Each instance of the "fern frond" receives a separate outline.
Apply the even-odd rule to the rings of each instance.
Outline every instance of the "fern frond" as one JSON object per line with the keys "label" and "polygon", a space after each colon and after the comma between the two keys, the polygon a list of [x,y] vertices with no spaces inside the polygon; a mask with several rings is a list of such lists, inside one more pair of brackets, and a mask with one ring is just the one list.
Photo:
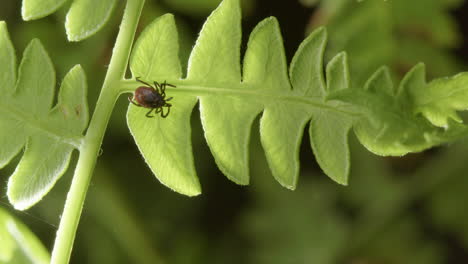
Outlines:
{"label": "fern frond", "polygon": [[[199,100],[202,124],[207,142],[219,168],[232,181],[243,185],[249,183],[248,145],[251,128],[254,119],[261,114],[260,125],[261,141],[272,173],[280,184],[291,189],[295,188],[299,172],[298,150],[304,127],[311,121],[309,132],[313,151],[322,170],[336,182],[346,185],[350,166],[348,140],[348,133],[353,126],[358,137],[369,150],[382,155],[400,155],[413,151],[418,151],[462,136],[466,131],[464,126],[450,123],[448,130],[434,126],[419,114],[409,93],[414,90],[418,97],[420,92],[413,89],[414,72],[410,72],[403,82],[398,93],[393,86],[387,70],[382,68],[372,76],[364,88],[351,87],[346,54],[339,53],[326,65],[326,77],[323,73],[323,57],[327,34],[324,28],[317,29],[302,42],[292,61],[288,73],[280,29],[275,18],[268,18],[258,24],[251,34],[248,43],[242,70],[240,66],[241,18],[238,0],[224,0],[206,21],[190,56],[187,77],[183,79],[178,54],[177,32],[172,15],[166,15],[157,19],[142,33],[135,46],[131,60],[131,69],[134,77],[139,77],[148,82],[166,81],[178,87],[166,89],[168,96],[173,96],[171,112],[168,118],[145,118],[145,109],[130,105],[127,115],[128,125],[135,140],[146,161],[158,179],[173,190],[188,195],[197,195],[201,191],[194,167],[190,138],[190,115],[195,104]],[[135,88],[139,85],[132,82]]]}
{"label": "fern frond", "polygon": [[84,72],[80,66],[75,66],[64,78],[58,97],[58,102],[51,110],[51,105],[54,97],[55,73],[49,57],[41,44],[38,40],[32,40],[24,52],[22,61],[19,67],[19,77],[16,76],[16,60],[14,48],[11,42],[4,22],[0,22],[0,71],[2,75],[0,79],[0,90],[3,94],[0,98],[0,153],[0,168],[6,165],[25,146],[25,151],[22,158],[8,182],[8,196],[11,203],[18,209],[27,209],[41,199],[52,187],[68,166],[72,150],[79,147],[81,140],[81,135],[88,122],[88,111],[86,99],[86,82]]}
{"label": "fern frond", "polygon": [[[336,93],[329,97],[350,103],[359,109],[364,117],[358,120],[354,126],[355,132],[361,143],[369,150],[377,154],[386,156],[390,155],[397,156],[404,155],[410,152],[417,152],[465,136],[468,131],[466,126],[460,123],[459,119],[449,121],[449,117],[454,117],[452,113],[455,109],[460,109],[460,105],[451,103],[460,101],[456,99],[456,90],[465,90],[459,87],[463,85],[460,81],[465,74],[449,79],[438,79],[426,84],[424,66],[419,64],[406,74],[399,87],[395,88],[391,80],[388,68],[383,67],[374,73],[363,88],[347,89]],[[426,117],[444,117],[444,127],[437,127],[418,113],[422,113]],[[445,90],[453,91],[453,94],[447,93],[446,103],[440,100],[440,90],[441,86]],[[439,109],[425,105],[427,97],[441,104]],[[464,86],[468,86],[468,80],[466,80]]]}
{"label": "fern frond", "polygon": [[[67,14],[66,18],[65,27],[68,39],[71,41],[81,41],[91,36],[102,28],[107,21],[108,21],[116,3],[116,0],[102,0],[98,1],[90,0],[74,0]],[[65,4],[66,0],[23,0],[22,5],[22,16],[25,21],[38,19],[49,15],[55,12]]]}

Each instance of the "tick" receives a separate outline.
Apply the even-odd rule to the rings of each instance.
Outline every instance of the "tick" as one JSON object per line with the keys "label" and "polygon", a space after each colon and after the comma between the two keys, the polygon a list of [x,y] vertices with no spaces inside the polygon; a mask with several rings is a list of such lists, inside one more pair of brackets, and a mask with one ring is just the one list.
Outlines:
{"label": "tick", "polygon": [[[160,84],[154,80],[154,86],[141,80],[139,77],[135,77],[137,81],[146,85],[147,86],[141,86],[136,89],[133,97],[129,96],[128,98],[131,103],[139,107],[149,108],[150,110],[146,113],[146,117],[151,118],[155,116],[151,115],[154,109],[156,114],[160,113],[162,118],[166,118],[170,112],[171,104],[167,103],[167,101],[171,101],[172,97],[166,98],[165,89],[166,91],[166,86],[173,87],[175,88],[176,86],[169,84],[165,82]],[[164,107],[167,107],[167,111],[168,112],[164,113]]]}

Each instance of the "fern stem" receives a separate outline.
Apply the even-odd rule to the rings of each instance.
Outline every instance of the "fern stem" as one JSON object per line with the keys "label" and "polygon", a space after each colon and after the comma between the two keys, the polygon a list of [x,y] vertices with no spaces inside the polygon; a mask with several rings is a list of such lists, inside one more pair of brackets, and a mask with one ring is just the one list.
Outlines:
{"label": "fern stem", "polygon": [[80,149],[80,155],[70,189],[68,193],[52,253],[51,264],[67,264],[69,261],[76,232],[82,210],[86,194],[96,162],[98,154],[109,119],[116,100],[120,92],[115,88],[117,83],[124,77],[127,66],[131,48],[139,18],[144,4],[144,0],[128,0],[126,6],[107,74],[93,115],[82,145]]}

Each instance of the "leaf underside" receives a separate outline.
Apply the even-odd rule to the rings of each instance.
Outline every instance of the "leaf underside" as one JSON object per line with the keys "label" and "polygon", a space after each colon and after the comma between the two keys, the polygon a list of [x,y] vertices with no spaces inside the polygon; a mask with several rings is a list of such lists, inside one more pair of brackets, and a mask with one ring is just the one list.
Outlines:
{"label": "leaf underside", "polygon": [[55,74],[51,61],[39,40],[32,40],[25,50],[17,75],[15,51],[11,42],[4,22],[0,22],[0,90],[2,94],[0,98],[0,140],[0,168],[4,167],[15,156],[24,148],[24,152],[20,161],[8,182],[8,198],[16,209],[24,210],[36,203],[52,188],[54,184],[67,168],[72,150],[77,147],[88,120],[88,111],[86,99],[86,82],[84,72],[80,66],[76,66],[64,77],[58,97],[58,103],[51,109],[54,94]]}
{"label": "leaf underside", "polygon": [[[130,62],[132,74],[150,83],[167,81],[178,88],[167,88],[167,97],[173,97],[170,115],[166,118],[148,118],[144,116],[148,109],[130,105],[127,114],[129,128],[144,158],[158,179],[171,189],[190,196],[199,194],[201,190],[194,166],[190,135],[190,116],[195,105],[199,101],[202,124],[207,142],[219,168],[232,181],[244,185],[249,183],[248,143],[253,121],[260,114],[260,132],[261,140],[272,174],[281,185],[294,190],[297,183],[299,171],[298,149],[304,129],[310,121],[309,135],[312,149],[321,168],[332,179],[341,184],[347,184],[350,166],[348,140],[349,131],[352,127],[361,143],[371,151],[380,155],[400,155],[421,150],[459,138],[466,133],[466,128],[456,116],[455,111],[468,108],[467,100],[439,100],[441,96],[455,90],[451,96],[468,96],[466,74],[427,83],[424,78],[424,69],[420,64],[409,72],[397,89],[392,85],[387,68],[379,69],[368,81],[365,87],[350,87],[350,77],[345,53],[339,53],[326,65],[324,77],[323,56],[326,44],[326,31],[322,28],[316,30],[305,39],[296,52],[288,71],[280,30],[276,19],[271,17],[260,22],[250,35],[242,69],[240,64],[241,24],[241,14],[238,0],[224,0],[209,17],[203,27],[190,56],[186,78],[183,78],[178,53],[178,38],[173,16],[168,14],[158,18],[145,29],[136,43]],[[427,98],[420,96],[426,93]]]}
{"label": "leaf underside", "polygon": [[[67,35],[69,41],[81,41],[93,35],[101,29],[109,19],[117,1],[115,0],[102,0],[98,1],[90,0],[73,0],[70,8],[66,16],[65,27]],[[22,5],[22,16],[24,20],[33,20],[42,18],[55,12],[67,2],[67,0],[23,0]]]}
{"label": "leaf underside", "polygon": [[27,227],[12,216],[5,210],[0,207],[0,239],[1,243],[0,252],[0,263],[30,263],[45,264],[50,263],[50,256],[46,249],[40,241]]}

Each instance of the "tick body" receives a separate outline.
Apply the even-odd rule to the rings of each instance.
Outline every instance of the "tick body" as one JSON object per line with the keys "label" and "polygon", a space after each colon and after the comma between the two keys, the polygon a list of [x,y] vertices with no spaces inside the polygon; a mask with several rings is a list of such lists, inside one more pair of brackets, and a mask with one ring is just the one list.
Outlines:
{"label": "tick body", "polygon": [[[167,101],[171,101],[172,97],[166,98],[165,90],[166,86],[173,87],[177,87],[165,82],[161,84],[155,81],[153,86],[141,80],[137,76],[136,80],[141,83],[145,84],[147,86],[141,86],[136,89],[133,98],[129,95],[129,101],[135,105],[139,107],[149,108],[150,110],[146,113],[146,117],[153,118],[154,116],[150,114],[154,111],[156,114],[160,113],[161,117],[166,118],[170,111],[171,104],[167,103]],[[164,112],[164,107],[168,108],[165,114]]]}

